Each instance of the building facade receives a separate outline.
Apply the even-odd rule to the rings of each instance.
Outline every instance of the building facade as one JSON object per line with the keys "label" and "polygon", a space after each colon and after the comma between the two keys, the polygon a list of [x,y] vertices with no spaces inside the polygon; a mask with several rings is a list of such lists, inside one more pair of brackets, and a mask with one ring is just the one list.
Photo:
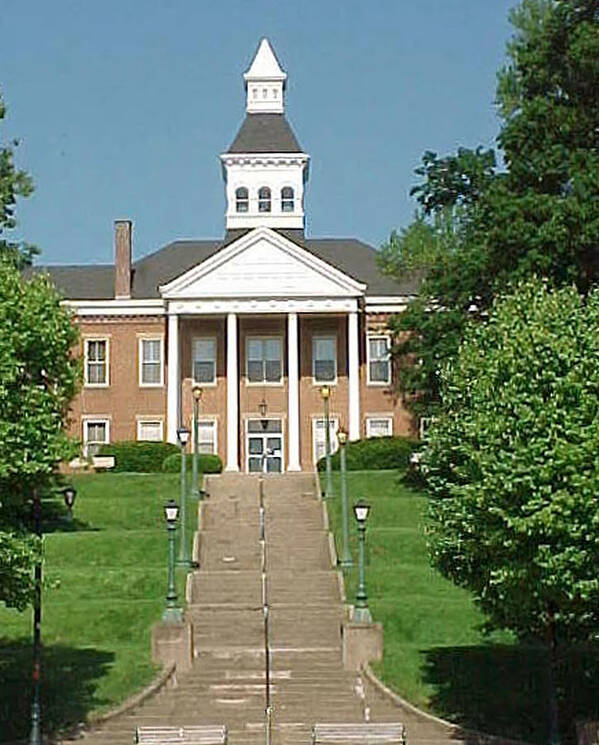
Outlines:
{"label": "building facade", "polygon": [[265,38],[245,76],[246,117],[232,145],[221,157],[226,193],[225,237],[220,240],[176,241],[136,261],[132,262],[132,224],[125,219],[115,222],[115,263],[109,266],[57,266],[44,268],[62,292],[80,327],[85,383],[70,412],[72,433],[82,439],[86,454],[93,454],[102,443],[124,440],[175,440],[178,426],[192,426],[194,385],[201,386],[199,451],[219,453],[228,471],[295,471],[312,469],[326,447],[322,386],[330,389],[330,423],[333,448],[340,425],[348,431],[350,439],[413,432],[413,423],[394,391],[387,321],[390,313],[401,312],[417,288],[409,280],[402,284],[380,275],[373,248],[355,239],[316,239],[305,236],[304,191],[308,181],[309,157],[301,148],[284,114],[286,75]]}

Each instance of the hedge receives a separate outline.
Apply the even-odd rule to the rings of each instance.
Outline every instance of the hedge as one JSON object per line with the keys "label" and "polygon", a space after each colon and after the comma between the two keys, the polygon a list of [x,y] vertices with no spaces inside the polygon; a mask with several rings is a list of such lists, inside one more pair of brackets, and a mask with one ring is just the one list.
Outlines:
{"label": "hedge", "polygon": [[[199,473],[210,474],[220,473],[224,467],[221,459],[218,455],[210,454],[198,454],[198,469]],[[181,466],[181,457],[179,451],[166,457],[162,463],[162,471],[171,473],[180,472]],[[193,457],[188,454],[186,458],[186,470],[191,470]]]}
{"label": "hedge", "polygon": [[114,472],[141,472],[145,473],[160,472],[164,460],[168,455],[179,453],[179,447],[173,443],[157,442],[121,441],[100,446],[98,454],[102,456],[114,456],[115,462]]}
{"label": "hedge", "polygon": [[[396,436],[398,437],[376,437],[350,442],[346,446],[346,464],[348,470],[365,470],[406,469],[409,465],[411,453],[421,445],[416,438]],[[331,456],[331,466],[333,470],[340,470],[340,453],[338,451]],[[318,462],[317,466],[319,471],[324,471],[326,467],[326,458],[322,457]]]}

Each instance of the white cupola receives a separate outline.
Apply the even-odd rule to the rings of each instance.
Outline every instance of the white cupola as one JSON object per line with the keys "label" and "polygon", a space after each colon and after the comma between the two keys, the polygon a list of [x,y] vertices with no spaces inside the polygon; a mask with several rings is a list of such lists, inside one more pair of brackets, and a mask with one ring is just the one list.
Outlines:
{"label": "white cupola", "polygon": [[287,75],[281,68],[267,39],[263,38],[260,43],[258,50],[248,71],[244,74],[247,96],[246,109],[247,113],[284,113],[284,92]]}
{"label": "white cupola", "polygon": [[258,227],[304,229],[304,189],[308,176],[309,156],[303,152],[284,114],[284,92],[287,75],[280,66],[268,40],[263,38],[249,69],[244,75],[247,94],[246,117],[231,146],[221,157],[227,197],[226,230],[249,229]]}

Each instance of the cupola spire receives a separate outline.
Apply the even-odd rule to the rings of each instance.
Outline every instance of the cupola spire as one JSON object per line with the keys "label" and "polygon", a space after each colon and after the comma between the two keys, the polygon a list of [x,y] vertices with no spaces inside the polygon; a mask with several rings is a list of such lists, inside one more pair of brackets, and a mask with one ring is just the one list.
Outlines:
{"label": "cupola spire", "polygon": [[287,75],[282,69],[267,38],[263,38],[260,44],[248,71],[244,74],[247,95],[246,112],[251,113],[284,113],[284,92]]}

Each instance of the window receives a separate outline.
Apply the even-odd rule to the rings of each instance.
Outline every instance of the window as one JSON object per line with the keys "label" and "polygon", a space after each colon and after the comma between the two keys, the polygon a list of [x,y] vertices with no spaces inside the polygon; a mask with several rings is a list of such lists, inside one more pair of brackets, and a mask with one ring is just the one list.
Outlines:
{"label": "window", "polygon": [[266,187],[261,187],[258,192],[258,208],[259,212],[271,212],[271,192],[270,188]]}
{"label": "window", "polygon": [[163,342],[162,338],[140,338],[139,343],[139,381],[141,386],[163,386]]}
{"label": "window", "polygon": [[202,454],[213,454],[217,453],[217,425],[216,420],[210,419],[198,419],[198,452]]}
{"label": "window", "polygon": [[108,339],[85,339],[85,384],[89,386],[107,386],[109,382],[108,353]]}
{"label": "window", "polygon": [[236,203],[236,212],[241,213],[247,213],[249,209],[249,193],[247,187],[240,187],[235,191]]}
{"label": "window", "polygon": [[87,419],[83,421],[83,434],[84,456],[89,457],[97,455],[101,445],[109,443],[109,419]]}
{"label": "window", "polygon": [[336,346],[336,336],[314,336],[312,342],[312,372],[315,383],[335,382],[337,375]]}
{"label": "window", "polygon": [[368,336],[368,384],[390,384],[391,380],[391,369],[389,349],[390,345],[389,336]]}
{"label": "window", "polygon": [[[313,453],[314,463],[316,463],[322,458],[326,456],[326,425],[324,417],[313,419]],[[337,438],[338,422],[337,417],[329,417],[330,449],[331,453],[337,452],[339,446]]]}
{"label": "window", "polygon": [[392,436],[393,432],[393,416],[374,416],[366,418],[366,434],[367,438],[376,437]]}
{"label": "window", "polygon": [[159,442],[163,441],[163,419],[139,419],[137,422],[137,441],[144,441]]}
{"label": "window", "polygon": [[281,339],[277,337],[247,337],[246,374],[249,383],[280,383],[282,379],[282,346]]}
{"label": "window", "polygon": [[192,375],[194,382],[204,384],[216,384],[216,338],[204,337],[193,340],[193,368]]}
{"label": "window", "polygon": [[293,188],[289,187],[284,187],[281,191],[281,212],[294,212],[294,192]]}
{"label": "window", "polygon": [[432,419],[431,417],[421,417],[419,420],[419,436],[421,440],[425,438]]}

